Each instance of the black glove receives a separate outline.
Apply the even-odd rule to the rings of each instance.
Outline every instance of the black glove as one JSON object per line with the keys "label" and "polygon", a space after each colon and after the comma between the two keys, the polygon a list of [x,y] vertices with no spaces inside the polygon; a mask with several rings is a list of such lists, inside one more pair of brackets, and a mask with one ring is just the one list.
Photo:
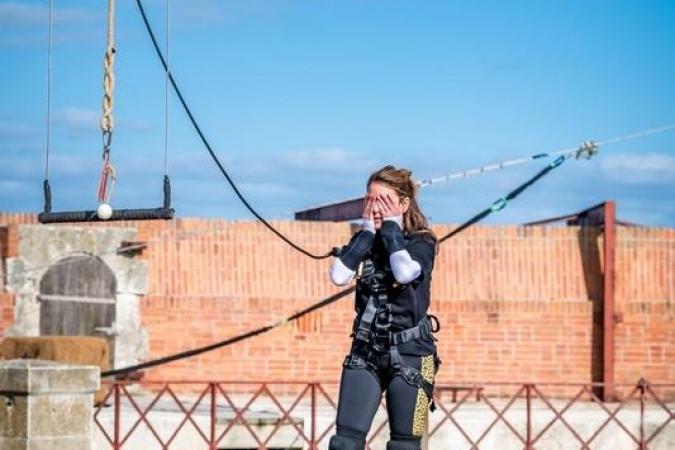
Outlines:
{"label": "black glove", "polygon": [[370,231],[365,230],[361,230],[352,237],[348,245],[344,246],[335,252],[335,256],[337,256],[345,266],[351,270],[356,271],[358,265],[371,248],[375,239],[375,234]]}
{"label": "black glove", "polygon": [[400,227],[395,221],[389,220],[383,220],[380,231],[380,235],[387,253],[390,255],[395,252],[400,250],[405,249],[405,240],[403,232]]}

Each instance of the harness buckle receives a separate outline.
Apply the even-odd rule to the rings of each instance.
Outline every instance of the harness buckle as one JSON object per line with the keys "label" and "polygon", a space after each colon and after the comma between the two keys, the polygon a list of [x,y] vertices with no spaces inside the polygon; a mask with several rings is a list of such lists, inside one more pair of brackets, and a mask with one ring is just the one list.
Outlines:
{"label": "harness buckle", "polygon": [[418,326],[420,330],[420,335],[423,340],[432,340],[434,339],[431,333],[430,325],[428,321],[426,319],[419,322]]}
{"label": "harness buckle", "polygon": [[440,322],[437,316],[428,313],[427,317],[429,321],[431,332],[434,333],[438,332],[441,328],[440,326]]}
{"label": "harness buckle", "polygon": [[416,370],[412,370],[409,376],[412,383],[416,386],[420,388],[422,388],[424,385],[425,380],[420,372]]}
{"label": "harness buckle", "polygon": [[386,274],[382,271],[377,270],[372,260],[364,260],[359,267],[359,282],[366,286],[372,293],[380,293],[386,291]]}
{"label": "harness buckle", "polygon": [[424,378],[421,372],[413,367],[406,365],[402,365],[399,369],[404,379],[410,384],[414,386],[423,389],[426,393],[431,384],[432,383],[427,382]]}
{"label": "harness buckle", "polygon": [[353,353],[349,353],[346,357],[342,365],[347,368],[363,368],[367,367],[365,360],[360,356]]}
{"label": "harness buckle", "polygon": [[368,342],[372,339],[371,338],[372,333],[368,330],[360,329],[355,332],[356,339],[364,342]]}

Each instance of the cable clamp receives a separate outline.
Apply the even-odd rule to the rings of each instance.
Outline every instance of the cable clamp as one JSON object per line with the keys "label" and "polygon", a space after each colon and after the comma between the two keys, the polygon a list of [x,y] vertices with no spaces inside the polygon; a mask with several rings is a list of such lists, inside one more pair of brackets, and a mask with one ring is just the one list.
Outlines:
{"label": "cable clamp", "polygon": [[561,155],[553,161],[551,162],[549,166],[551,169],[556,168],[562,164],[565,160],[567,158],[563,155]]}
{"label": "cable clamp", "polygon": [[583,158],[590,159],[598,153],[598,145],[593,141],[586,141],[582,143],[582,144],[576,152],[575,157],[577,159]]}
{"label": "cable clamp", "polygon": [[494,202],[490,208],[490,210],[494,212],[502,209],[506,206],[507,202],[507,200],[503,197]]}

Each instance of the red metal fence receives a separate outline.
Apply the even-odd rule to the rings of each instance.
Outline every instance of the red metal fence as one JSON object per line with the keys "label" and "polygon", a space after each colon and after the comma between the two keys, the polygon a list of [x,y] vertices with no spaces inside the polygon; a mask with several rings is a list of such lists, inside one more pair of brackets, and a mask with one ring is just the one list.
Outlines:
{"label": "red metal fence", "polygon": [[[327,449],[329,437],[334,431],[337,385],[333,383],[207,382],[182,381],[178,382],[144,382],[140,384],[110,383],[106,400],[95,410],[97,449],[136,450],[305,449],[312,450]],[[622,400],[614,402],[602,402],[596,394],[601,384],[535,383],[489,383],[437,386],[435,397],[437,410],[429,416],[428,434],[424,442],[429,450],[468,449],[507,449],[544,450],[554,449],[663,450],[675,448],[675,385],[657,385],[641,380],[632,385],[613,385]],[[367,450],[383,449],[388,438],[386,411],[383,403],[375,418],[367,442]]]}

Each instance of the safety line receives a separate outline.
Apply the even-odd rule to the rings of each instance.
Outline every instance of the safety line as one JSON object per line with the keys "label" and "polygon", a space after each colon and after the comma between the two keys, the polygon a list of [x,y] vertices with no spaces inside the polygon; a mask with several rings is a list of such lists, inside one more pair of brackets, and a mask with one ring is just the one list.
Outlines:
{"label": "safety line", "polygon": [[[322,300],[279,321],[222,341],[159,358],[123,368],[102,372],[101,377],[115,376],[165,364],[178,360],[189,358],[196,355],[217,349],[264,333],[293,321],[311,312],[322,308],[355,291],[355,285]],[[565,156],[560,156],[535,175],[484,210],[438,240],[439,244],[441,244],[489,215],[504,208],[509,201],[513,199],[555,168],[559,167],[565,160]]]}
{"label": "safety line", "polygon": [[152,41],[156,53],[169,78],[170,83],[190,121],[209,154],[241,202],[260,222],[281,239],[296,250],[313,259],[319,260],[327,258],[334,254],[332,250],[324,254],[313,254],[292,241],[274,227],[253,208],[240,191],[212,149],[185,100],[172,74],[169,69],[150,24],[144,9],[140,0],[135,0],[147,31]]}
{"label": "safety line", "polygon": [[[580,147],[574,148],[575,147],[554,151],[534,154],[529,156],[511,159],[478,167],[431,178],[421,180],[417,183],[422,187],[426,187],[445,182],[449,182],[474,176],[481,175],[494,171],[534,161],[542,158],[563,155],[568,158],[574,156],[577,160],[582,157],[591,158],[597,150],[597,147],[604,147],[622,142],[643,138],[648,136],[665,132],[675,130],[675,124],[671,124],[660,127],[649,129],[596,142],[592,141],[584,142]],[[591,149],[590,146],[595,146],[595,149]]]}

